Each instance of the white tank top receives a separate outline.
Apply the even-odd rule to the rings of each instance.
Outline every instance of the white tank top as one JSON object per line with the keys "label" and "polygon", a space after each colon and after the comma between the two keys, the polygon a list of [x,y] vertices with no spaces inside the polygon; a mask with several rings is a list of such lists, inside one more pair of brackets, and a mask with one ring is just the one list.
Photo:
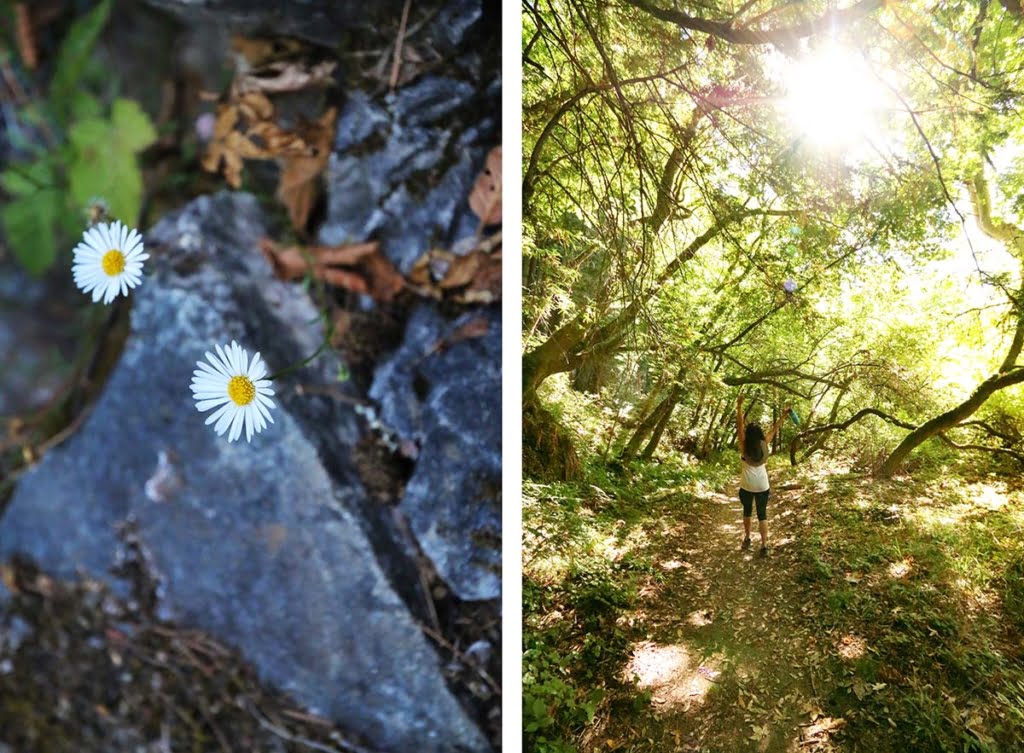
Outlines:
{"label": "white tank top", "polygon": [[[758,465],[751,465],[741,458],[741,475],[740,488],[750,492],[763,492],[769,490],[769,482],[765,462]],[[768,448],[766,443],[762,442],[762,451],[766,460],[768,453]]]}
{"label": "white tank top", "polygon": [[766,467],[766,465],[752,466],[741,460],[741,475],[740,488],[750,492],[763,492],[769,490],[769,482]]}

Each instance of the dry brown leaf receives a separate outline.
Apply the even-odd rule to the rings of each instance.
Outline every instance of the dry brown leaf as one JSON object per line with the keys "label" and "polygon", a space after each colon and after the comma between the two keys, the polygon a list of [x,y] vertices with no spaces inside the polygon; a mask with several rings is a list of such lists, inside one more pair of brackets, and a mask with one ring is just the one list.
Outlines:
{"label": "dry brown leaf", "polygon": [[234,83],[238,93],[256,92],[279,93],[299,90],[328,81],[336,66],[336,62],[325,61],[310,67],[302,61],[279,61],[270,63],[239,76]]}
{"label": "dry brown leaf", "polygon": [[[212,172],[222,171],[228,184],[235,189],[241,186],[244,160],[280,159],[281,172],[277,195],[287,209],[294,227],[303,229],[319,195],[319,185],[316,180],[326,165],[332,144],[337,110],[331,107],[316,122],[300,124],[295,130],[286,130],[274,121],[275,108],[265,91],[286,91],[280,86],[297,84],[303,75],[308,84],[329,76],[334,66],[333,62],[305,68],[299,63],[279,61],[266,65],[287,78],[270,85],[247,89],[236,79],[230,91],[230,101],[218,107],[213,136],[202,161],[203,169]],[[278,49],[276,41],[265,50],[262,40],[235,39],[235,47],[246,54],[261,55]],[[255,74],[251,73],[240,74],[241,79]]]}
{"label": "dry brown leaf", "polygon": [[318,122],[300,126],[301,133],[307,148],[304,154],[284,157],[281,162],[281,172],[276,196],[288,210],[293,227],[297,229],[304,228],[320,193],[320,185],[317,179],[326,167],[331,152],[337,109],[332,107],[327,110]]}
{"label": "dry brown leaf", "polygon": [[274,113],[274,107],[268,98],[263,94],[259,92],[251,92],[239,98],[237,106],[240,115],[241,115],[251,122],[256,122],[271,119]]}
{"label": "dry brown leaf", "polygon": [[462,303],[491,303],[501,299],[501,266],[502,256],[500,247],[492,253],[479,247],[464,255],[457,255],[449,251],[436,249],[427,252],[415,262],[409,276],[409,282],[419,294],[437,299],[446,298]]}
{"label": "dry brown leaf", "polygon": [[500,145],[493,148],[487,156],[484,169],[477,178],[469,197],[469,204],[474,213],[479,217],[483,225],[492,225],[502,223],[502,149]]}
{"label": "dry brown leaf", "polygon": [[483,261],[483,255],[475,251],[463,256],[456,256],[447,252],[449,267],[438,284],[441,289],[445,290],[463,287],[472,283]]}
{"label": "dry brown leaf", "polygon": [[448,345],[469,339],[473,339],[485,336],[488,332],[490,327],[490,322],[485,317],[474,317],[456,329],[446,340]]}
{"label": "dry brown leaf", "polygon": [[282,247],[265,237],[260,243],[261,249],[272,265],[277,276],[285,280],[299,279],[309,272],[328,284],[369,295],[379,301],[389,301],[405,287],[405,281],[391,262],[381,252],[377,242],[336,246]]}
{"label": "dry brown leaf", "polygon": [[247,37],[235,34],[232,38],[232,49],[244,58],[245,64],[250,68],[263,66],[276,60],[304,55],[310,50],[309,44],[296,38],[280,36]]}
{"label": "dry brown leaf", "polygon": [[435,353],[443,351],[447,349],[456,343],[485,336],[488,332],[490,326],[489,322],[486,318],[478,316],[473,318],[456,328],[452,333],[436,342],[433,346],[431,352]]}

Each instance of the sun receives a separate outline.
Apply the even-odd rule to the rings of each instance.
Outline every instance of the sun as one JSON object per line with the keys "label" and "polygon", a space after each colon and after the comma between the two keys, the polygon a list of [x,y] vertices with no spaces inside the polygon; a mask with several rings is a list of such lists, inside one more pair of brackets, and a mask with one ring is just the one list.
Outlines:
{"label": "sun", "polygon": [[849,147],[871,138],[878,133],[882,111],[886,108],[888,96],[885,86],[873,72],[861,53],[834,43],[828,43],[795,60],[784,58],[777,63],[778,75],[785,92],[780,109],[792,128],[796,129],[806,141],[820,148],[830,150]]}

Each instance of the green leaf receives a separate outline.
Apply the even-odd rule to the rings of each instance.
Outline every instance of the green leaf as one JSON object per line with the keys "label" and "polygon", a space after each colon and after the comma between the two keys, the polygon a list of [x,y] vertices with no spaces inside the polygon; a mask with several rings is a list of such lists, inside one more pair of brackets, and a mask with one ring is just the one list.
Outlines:
{"label": "green leaf", "polygon": [[104,110],[102,103],[95,97],[85,91],[77,90],[72,97],[70,104],[72,121],[78,121],[90,118],[97,118],[103,116]]}
{"label": "green leaf", "polygon": [[107,202],[112,216],[130,224],[137,222],[140,209],[143,185],[141,173],[136,162],[136,153],[156,138],[156,133],[148,117],[135,101],[119,99],[114,102],[110,121],[94,117],[74,123],[69,130],[69,138],[73,148],[73,156],[69,166],[69,176],[71,195],[76,204],[83,206],[95,197],[101,197]]}
{"label": "green leaf", "polygon": [[115,128],[118,148],[127,151],[136,152],[140,151],[157,139],[157,133],[152,123],[137,101],[119,98],[113,103],[112,112],[112,121]]}
{"label": "green leaf", "polygon": [[63,196],[61,192],[53,189],[39,190],[31,196],[20,197],[6,204],[0,212],[6,236],[16,258],[30,274],[39,275],[53,263],[56,255],[56,240],[54,232],[54,224],[63,206]]}
{"label": "green leaf", "polygon": [[61,45],[50,89],[50,100],[59,120],[68,122],[74,92],[82,71],[108,18],[112,5],[112,0],[102,0],[94,9],[81,18],[75,21]]}
{"label": "green leaf", "polygon": [[59,188],[55,183],[53,170],[46,158],[31,163],[9,166],[0,176],[0,186],[7,192],[16,196],[30,197],[42,190]]}

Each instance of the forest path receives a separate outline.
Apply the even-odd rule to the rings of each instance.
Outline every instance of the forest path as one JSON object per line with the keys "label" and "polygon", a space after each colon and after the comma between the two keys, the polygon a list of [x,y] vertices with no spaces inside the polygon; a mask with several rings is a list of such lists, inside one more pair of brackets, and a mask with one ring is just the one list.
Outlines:
{"label": "forest path", "polygon": [[643,587],[632,621],[633,654],[625,675],[637,677],[639,689],[650,691],[651,713],[609,720],[599,735],[606,749],[615,748],[618,740],[647,740],[652,749],[686,751],[779,753],[786,751],[821,753],[838,750],[829,735],[843,724],[821,713],[813,668],[819,639],[806,616],[806,587],[797,580],[794,541],[809,522],[807,507],[815,502],[793,485],[778,483],[769,501],[770,555],[761,557],[755,516],[750,550],[742,550],[742,511],[736,493],[706,492],[697,496],[679,495],[679,516],[666,516],[658,530],[649,530],[653,558],[660,573]]}

